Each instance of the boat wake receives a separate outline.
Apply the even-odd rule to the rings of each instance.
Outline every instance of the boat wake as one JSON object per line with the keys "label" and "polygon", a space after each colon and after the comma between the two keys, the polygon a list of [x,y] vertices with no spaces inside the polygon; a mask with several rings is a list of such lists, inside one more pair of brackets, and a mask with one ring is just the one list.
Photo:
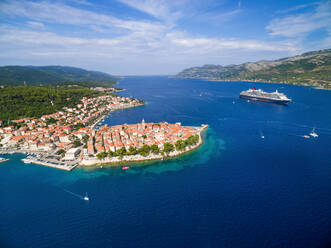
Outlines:
{"label": "boat wake", "polygon": [[79,195],[75,193],[65,189],[63,189],[64,191],[82,200],[84,200],[84,196]]}

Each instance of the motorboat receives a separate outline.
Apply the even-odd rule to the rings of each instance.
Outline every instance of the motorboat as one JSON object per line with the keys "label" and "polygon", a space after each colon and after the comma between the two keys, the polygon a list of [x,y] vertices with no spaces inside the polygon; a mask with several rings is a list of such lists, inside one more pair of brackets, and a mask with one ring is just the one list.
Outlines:
{"label": "motorboat", "polygon": [[89,197],[88,197],[87,193],[86,193],[83,199],[86,201],[89,201]]}
{"label": "motorboat", "polygon": [[318,137],[318,135],[315,131],[315,127],[310,134],[311,137],[316,138]]}

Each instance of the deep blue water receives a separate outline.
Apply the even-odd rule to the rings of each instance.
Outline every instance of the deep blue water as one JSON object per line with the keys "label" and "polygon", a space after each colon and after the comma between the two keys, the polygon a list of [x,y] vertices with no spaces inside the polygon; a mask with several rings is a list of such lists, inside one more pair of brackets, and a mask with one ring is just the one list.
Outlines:
{"label": "deep blue water", "polygon": [[[138,97],[146,100],[148,104],[144,106],[112,113],[106,120],[107,124],[136,123],[144,119],[148,122],[166,121],[171,122],[181,121],[183,125],[198,125],[206,122],[211,126],[205,134],[205,143],[197,150],[180,158],[146,164],[139,164],[126,172],[116,168],[79,169],[67,172],[31,164],[26,165],[19,161],[24,155],[7,155],[12,161],[0,164],[0,247],[326,247],[331,244],[331,91],[320,90],[304,87],[275,84],[249,83],[238,82],[230,83],[160,77],[129,77],[120,82],[119,86],[128,89],[120,95]],[[238,99],[239,92],[253,86],[270,91],[277,89],[294,100],[288,106],[249,102]],[[314,126],[320,136],[316,139],[306,139],[301,136],[309,133]],[[64,190],[80,195],[89,194],[91,202],[86,202]]]}

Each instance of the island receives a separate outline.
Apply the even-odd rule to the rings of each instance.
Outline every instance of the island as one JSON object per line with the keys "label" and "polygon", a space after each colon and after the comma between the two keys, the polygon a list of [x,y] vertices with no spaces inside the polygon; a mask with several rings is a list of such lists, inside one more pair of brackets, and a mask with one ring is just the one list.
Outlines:
{"label": "island", "polygon": [[55,113],[43,115],[39,118],[23,118],[6,122],[0,121],[0,153],[26,153],[28,158],[22,159],[25,163],[33,163],[70,171],[78,166],[91,166],[99,164],[117,164],[124,162],[163,159],[176,156],[192,150],[202,144],[201,132],[209,126],[204,124],[198,127],[188,126],[182,126],[181,123],[170,124],[166,122],[156,123],[147,123],[143,120],[137,124],[126,124],[114,126],[101,125],[102,119],[111,112],[121,109],[142,106],[146,102],[130,97],[123,97],[108,93],[94,97],[83,97],[76,106],[69,107],[65,106]]}

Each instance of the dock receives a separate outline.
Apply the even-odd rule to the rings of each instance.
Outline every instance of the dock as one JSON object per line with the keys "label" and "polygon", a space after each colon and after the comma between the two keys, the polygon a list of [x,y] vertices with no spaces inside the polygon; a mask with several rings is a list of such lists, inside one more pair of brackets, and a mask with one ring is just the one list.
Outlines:
{"label": "dock", "polygon": [[49,167],[60,169],[64,170],[69,171],[73,170],[78,164],[79,163],[69,163],[58,161],[52,161],[46,158],[26,158],[22,159],[22,161],[27,164],[32,163]]}

